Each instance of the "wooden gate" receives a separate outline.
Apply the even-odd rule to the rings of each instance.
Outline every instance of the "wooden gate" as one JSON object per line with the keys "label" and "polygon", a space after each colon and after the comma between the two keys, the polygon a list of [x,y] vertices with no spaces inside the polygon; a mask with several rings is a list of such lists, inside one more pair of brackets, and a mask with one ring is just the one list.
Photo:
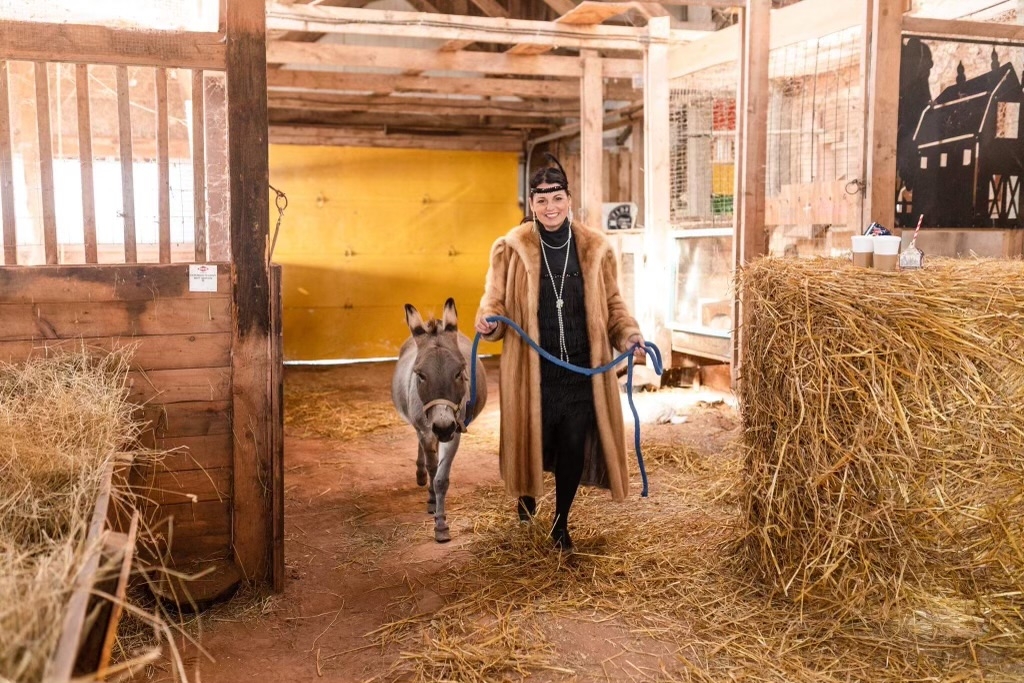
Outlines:
{"label": "wooden gate", "polygon": [[[148,31],[80,25],[0,22],[0,193],[3,263],[0,267],[0,361],[16,361],[66,345],[96,348],[135,347],[130,397],[142,406],[148,426],[142,440],[155,447],[175,449],[160,465],[136,474],[136,482],[152,502],[150,518],[166,535],[171,563],[180,569],[208,571],[204,580],[190,585],[189,592],[198,600],[216,597],[242,580],[283,586],[283,531],[282,438],[279,277],[272,279],[268,259],[268,189],[264,3],[260,0],[227,0],[217,32]],[[116,215],[107,210],[118,194],[121,202]],[[180,214],[172,217],[172,196]]]}

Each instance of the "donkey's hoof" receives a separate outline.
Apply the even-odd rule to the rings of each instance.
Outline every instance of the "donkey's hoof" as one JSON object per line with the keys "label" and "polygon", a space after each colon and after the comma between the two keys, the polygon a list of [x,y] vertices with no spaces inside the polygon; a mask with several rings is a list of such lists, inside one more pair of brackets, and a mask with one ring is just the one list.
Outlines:
{"label": "donkey's hoof", "polygon": [[450,530],[446,527],[443,529],[439,529],[435,528],[435,541],[438,543],[448,543],[451,539]]}
{"label": "donkey's hoof", "polygon": [[427,475],[426,471],[417,471],[416,476],[417,485],[422,487],[427,485],[428,481]]}

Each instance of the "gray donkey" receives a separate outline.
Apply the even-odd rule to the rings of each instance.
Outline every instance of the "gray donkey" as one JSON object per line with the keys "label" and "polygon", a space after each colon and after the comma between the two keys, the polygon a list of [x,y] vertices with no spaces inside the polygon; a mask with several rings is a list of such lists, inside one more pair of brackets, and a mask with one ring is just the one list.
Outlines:
{"label": "gray donkey", "polygon": [[400,415],[416,430],[418,439],[417,482],[420,487],[429,484],[427,512],[435,515],[435,540],[440,543],[451,541],[450,531],[446,522],[445,503],[451,466],[467,423],[477,416],[485,406],[487,395],[487,384],[482,362],[476,361],[477,392],[471,415],[466,415],[470,389],[470,373],[469,366],[472,344],[469,338],[458,331],[455,299],[447,298],[441,320],[431,319],[424,321],[415,306],[405,304],[406,321],[412,336],[402,344],[392,381],[392,400]]}

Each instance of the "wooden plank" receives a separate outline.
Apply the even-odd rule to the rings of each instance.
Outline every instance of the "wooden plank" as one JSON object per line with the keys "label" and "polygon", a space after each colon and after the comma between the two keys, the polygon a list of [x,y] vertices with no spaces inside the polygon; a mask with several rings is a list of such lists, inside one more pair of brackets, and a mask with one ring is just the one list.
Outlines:
{"label": "wooden plank", "polygon": [[120,155],[122,187],[122,210],[124,225],[124,250],[126,263],[137,263],[137,248],[136,239],[132,141],[131,108],[129,88],[128,66],[117,66],[116,71],[116,81],[119,127]]}
{"label": "wooden plank", "polygon": [[[647,283],[655,292],[674,292],[675,282],[672,276],[674,265],[671,261],[670,215],[671,189],[669,140],[671,136],[670,123],[670,98],[668,74],[668,46],[655,38],[667,35],[670,20],[666,17],[652,18],[647,26],[653,37],[647,51],[644,73],[644,164],[644,226],[643,243],[645,266],[651,275]],[[668,323],[671,319],[669,309],[671,296],[647,297],[643,304],[645,310],[641,310],[641,325],[647,339],[662,349],[670,349],[671,338]],[[671,353],[666,353],[663,359],[666,369],[671,363]]]}
{"label": "wooden plank", "polygon": [[371,113],[385,117],[407,115],[448,117],[461,116],[484,117],[510,117],[547,119],[572,117],[578,114],[578,108],[571,102],[560,100],[545,102],[535,100],[519,101],[462,98],[441,100],[435,97],[395,96],[373,96],[306,93],[277,93],[267,101],[270,110],[289,109],[307,112]]}
{"label": "wooden plank", "polygon": [[4,340],[29,340],[41,338],[52,338],[66,339],[78,337],[154,335],[171,334],[186,329],[202,332],[222,332],[231,330],[232,311],[231,298],[219,297],[204,300],[192,299],[164,300],[149,302],[81,302],[22,304],[0,304],[0,319],[4,319],[3,336]]}
{"label": "wooden plank", "polygon": [[274,591],[284,591],[285,565],[285,493],[284,470],[284,403],[283,330],[282,265],[273,263],[270,270],[271,296],[271,369],[270,384],[272,421],[271,426],[271,477],[272,481],[271,522],[271,577]]}
{"label": "wooden plank", "polygon": [[876,222],[891,228],[895,223],[896,179],[896,134],[898,121],[900,60],[902,48],[902,26],[904,0],[874,0],[872,28],[872,53],[869,68],[869,88],[865,97],[868,110],[868,126],[865,132],[865,140],[869,151],[865,173],[866,182],[864,214],[864,223]]}
{"label": "wooden plank", "polygon": [[[421,15],[404,11],[310,5],[283,7],[278,4],[270,4],[267,11],[267,24],[272,30],[298,31],[312,33],[342,33],[348,35],[392,36],[399,32],[403,37],[465,42],[476,42],[494,44],[515,44],[525,41],[550,48],[593,49],[597,50],[642,51],[648,37],[646,29],[623,25],[602,25],[598,22],[574,21],[577,15],[570,13],[569,19],[559,18],[555,22],[507,18],[503,16],[478,17],[455,14],[437,14]],[[689,29],[670,30],[666,39],[681,42],[703,38],[708,32]],[[640,9],[640,3],[616,3],[616,6],[629,6],[624,10],[620,9],[611,16],[633,9]],[[599,3],[595,13],[601,13],[605,6],[612,7],[612,3]]]}
{"label": "wooden plank", "polygon": [[158,199],[158,229],[159,259],[160,263],[171,263],[170,207],[169,138],[167,79],[167,70],[159,66],[155,71],[157,134]]}
{"label": "wooden plank", "polygon": [[[445,70],[464,71],[498,75],[533,75],[540,74],[556,77],[578,77],[582,75],[579,60],[574,56],[534,55],[511,55],[502,53],[462,52],[439,53],[432,50],[411,48],[377,47],[367,51],[364,46],[333,44],[313,44],[283,41],[274,41],[267,48],[267,62],[273,64],[294,64],[391,68],[405,70]],[[603,63],[605,75],[611,78],[630,78],[641,75],[642,65],[639,59],[606,58]]]}
{"label": "wooden plank", "polygon": [[204,74],[203,70],[193,70],[192,75],[192,154],[194,210],[194,233],[195,263],[204,263],[208,261],[207,251],[206,194],[205,123],[205,99]]}
{"label": "wooden plank", "polygon": [[231,409],[231,402],[202,402],[147,406],[140,411],[140,419],[150,423],[148,429],[153,430],[156,439],[163,439],[231,433],[230,413]]}
{"label": "wooden plank", "polygon": [[154,468],[148,468],[138,493],[150,501],[161,505],[212,501],[225,502],[231,500],[232,468],[216,468],[179,471],[161,471]]}
{"label": "wooden plank", "polygon": [[[852,0],[838,3],[833,0],[802,0],[797,3],[772,11],[769,31],[771,50],[831,34],[851,27],[863,25],[865,0]],[[669,65],[669,78],[673,79],[718,65],[736,61],[740,58],[742,35],[737,24],[711,33],[702,38],[679,45],[670,50]]]}
{"label": "wooden plank", "polygon": [[155,449],[172,451],[161,459],[160,467],[168,471],[182,471],[191,469],[228,468],[232,466],[233,441],[230,433],[195,436],[184,436],[155,439],[152,444]]}
{"label": "wooden plank", "polygon": [[190,291],[189,268],[186,264],[152,265],[111,264],[93,267],[80,265],[38,266],[30,270],[0,268],[0,303],[85,302],[122,301],[141,302],[171,299],[203,300],[227,295],[231,293],[230,264],[217,264],[217,293]]}
{"label": "wooden plank", "polygon": [[99,494],[96,501],[87,534],[85,546],[91,550],[76,575],[74,581],[73,590],[65,608],[61,634],[52,657],[47,663],[43,676],[44,683],[60,683],[70,680],[74,664],[77,657],[88,604],[99,565],[101,553],[100,537],[107,519],[114,462],[111,458],[105,469]]}
{"label": "wooden plank", "polygon": [[232,346],[233,391],[232,420],[235,442],[233,477],[234,511],[232,538],[236,563],[249,581],[262,582],[272,579],[271,550],[272,507],[270,426],[273,420],[268,379],[271,375],[270,358],[272,330],[269,279],[268,245],[269,235],[267,113],[265,4],[261,1],[229,0],[227,4],[227,85],[231,220],[231,249],[234,260],[235,339]]}
{"label": "wooden plank", "polygon": [[87,349],[105,352],[123,348],[132,348],[132,367],[150,370],[159,370],[220,367],[228,366],[230,359],[230,333],[176,334],[151,336],[115,337],[110,336],[67,339],[42,339],[11,341],[0,341],[0,362],[14,363],[49,354]]}
{"label": "wooden plank", "polygon": [[170,503],[151,508],[148,512],[147,517],[154,526],[159,527],[165,527],[169,520],[173,520],[175,532],[186,529],[191,537],[214,534],[218,535],[230,532],[231,506],[229,501],[205,501],[196,503]]}
{"label": "wooden plank", "polygon": [[986,22],[955,19],[943,19],[905,15],[902,19],[902,33],[943,40],[971,39],[983,41],[987,43],[996,42],[1024,45],[1024,24]]}
{"label": "wooden plank", "polygon": [[637,204],[637,215],[633,226],[639,228],[645,227],[646,216],[645,211],[646,202],[644,165],[645,143],[644,126],[643,122],[635,122],[632,127],[630,157],[630,174],[631,200]]}
{"label": "wooden plank", "polygon": [[580,102],[579,115],[581,122],[580,156],[581,172],[580,192],[579,197],[581,213],[580,219],[593,228],[599,228],[602,200],[603,125],[604,109],[602,61],[598,53],[593,50],[583,50],[580,54],[582,65],[582,77],[580,81]]}
{"label": "wooden plank", "polygon": [[112,603],[112,611],[104,637],[100,655],[100,662],[96,672],[95,680],[102,681],[105,677],[109,666],[123,608],[133,561],[139,522],[139,511],[133,511],[127,535],[121,548],[122,557],[116,589]]}
{"label": "wooden plank", "polygon": [[568,12],[555,19],[555,23],[562,25],[591,25],[600,24],[607,19],[623,14],[638,8],[638,2],[594,2],[590,0],[584,0]]}
{"label": "wooden plank", "polygon": [[221,368],[196,368],[161,370],[134,370],[128,373],[128,401],[139,404],[165,404],[198,401],[222,401],[230,399],[231,378],[230,367]]}
{"label": "wooden plank", "polygon": [[42,216],[45,258],[46,264],[57,264],[58,257],[52,139],[48,71],[46,62],[36,62],[34,66],[35,82],[36,108],[39,154]]}
{"label": "wooden plank", "polygon": [[0,203],[2,207],[4,263],[8,265],[17,265],[16,215],[14,201],[12,144],[10,112],[10,93],[7,62],[0,59]]}
{"label": "wooden plank", "polygon": [[28,22],[0,21],[0,59],[142,66],[161,66],[191,68],[223,69],[225,50],[222,34],[214,33],[117,29],[86,25]]}
{"label": "wooden plank", "polygon": [[94,177],[91,120],[89,73],[87,64],[76,64],[76,91],[78,130],[78,154],[80,162],[85,259],[86,263],[94,264],[98,261],[97,246]]}
{"label": "wooden plank", "polygon": [[[268,87],[271,94],[289,90],[299,90],[371,93],[381,91],[403,93],[426,93],[468,95],[487,97],[508,96],[559,99],[579,101],[579,85],[575,79],[553,79],[543,80],[516,78],[426,76],[406,76],[398,74],[372,74],[312,71],[297,69],[273,70],[268,73]],[[634,99],[640,95],[632,87],[606,83],[606,88],[620,100]]]}
{"label": "wooden plank", "polygon": [[522,148],[522,138],[520,134],[466,135],[440,135],[401,133],[392,133],[383,128],[378,129],[275,125],[270,127],[270,142],[276,144],[318,145],[442,150],[519,152]]}

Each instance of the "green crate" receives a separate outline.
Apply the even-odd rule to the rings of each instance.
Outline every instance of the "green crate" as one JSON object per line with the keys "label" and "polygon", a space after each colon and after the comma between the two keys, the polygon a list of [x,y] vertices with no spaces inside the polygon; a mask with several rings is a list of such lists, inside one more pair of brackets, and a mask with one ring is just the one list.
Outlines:
{"label": "green crate", "polygon": [[718,194],[712,196],[712,211],[714,215],[731,214],[733,213],[733,200],[734,198],[732,194]]}

